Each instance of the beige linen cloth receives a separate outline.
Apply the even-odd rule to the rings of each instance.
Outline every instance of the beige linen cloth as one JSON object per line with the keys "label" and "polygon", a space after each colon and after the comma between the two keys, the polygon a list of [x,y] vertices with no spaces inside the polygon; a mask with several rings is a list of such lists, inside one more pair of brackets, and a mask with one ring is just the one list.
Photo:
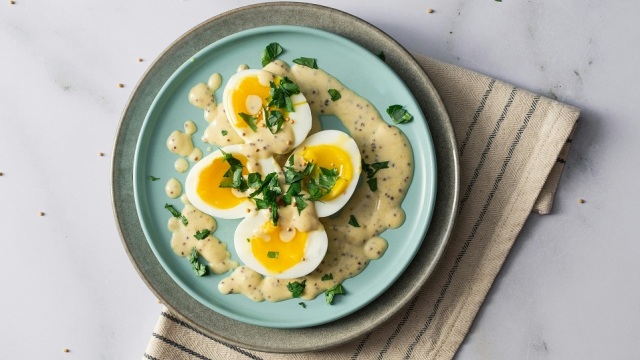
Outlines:
{"label": "beige linen cloth", "polygon": [[572,131],[579,115],[578,109],[526,91],[508,84],[462,68],[422,56],[416,56],[440,94],[449,114],[456,136],[460,158],[460,200],[456,223],[447,248],[437,268],[417,296],[391,319],[373,331],[347,344],[321,352],[294,354],[274,354],[247,350],[226,344],[193,330],[166,308],[162,314],[144,355],[145,359],[435,359],[451,359],[462,342],[506,257],[525,221],[532,211],[542,214],[549,214],[571,140]]}

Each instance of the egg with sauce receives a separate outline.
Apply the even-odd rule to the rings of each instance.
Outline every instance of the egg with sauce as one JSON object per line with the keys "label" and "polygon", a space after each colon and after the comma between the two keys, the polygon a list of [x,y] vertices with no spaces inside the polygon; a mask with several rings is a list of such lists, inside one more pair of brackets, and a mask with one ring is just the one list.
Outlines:
{"label": "egg with sauce", "polygon": [[232,127],[245,142],[261,143],[269,147],[267,151],[277,154],[284,154],[289,152],[303,141],[310,131],[312,123],[311,111],[306,99],[301,92],[288,96],[280,97],[281,100],[290,100],[293,111],[288,111],[284,108],[271,104],[273,92],[271,83],[277,87],[289,80],[264,70],[248,69],[237,72],[229,79],[223,91],[223,103],[229,122]]}
{"label": "egg with sauce", "polygon": [[234,245],[239,258],[246,266],[263,275],[281,279],[291,279],[304,276],[314,271],[323,259],[327,251],[328,245],[327,235],[321,223],[317,223],[313,228],[302,231],[284,221],[278,221],[278,225],[274,225],[271,219],[271,213],[267,210],[253,211],[239,223],[234,236]]}
{"label": "egg with sauce", "polygon": [[315,203],[316,210],[319,217],[329,216],[337,212],[348,202],[356,188],[362,169],[360,152],[353,138],[341,131],[335,130],[324,130],[310,136],[297,148],[293,151],[294,163],[300,168],[304,168],[309,162],[314,164],[313,170],[310,174],[311,178],[319,178],[322,169],[336,169],[338,177],[333,187]]}
{"label": "egg with sauce", "polygon": [[225,160],[223,152],[231,155],[242,164],[242,175],[246,178],[250,172],[258,172],[264,176],[272,172],[281,173],[281,169],[273,157],[261,158],[248,163],[248,154],[253,148],[242,144],[228,146],[209,154],[194,165],[188,174],[185,183],[185,193],[190,203],[199,210],[211,216],[227,219],[235,219],[244,217],[247,213],[247,209],[255,206],[252,200],[248,198],[247,194],[229,187],[220,187],[224,177],[231,167],[229,162]]}

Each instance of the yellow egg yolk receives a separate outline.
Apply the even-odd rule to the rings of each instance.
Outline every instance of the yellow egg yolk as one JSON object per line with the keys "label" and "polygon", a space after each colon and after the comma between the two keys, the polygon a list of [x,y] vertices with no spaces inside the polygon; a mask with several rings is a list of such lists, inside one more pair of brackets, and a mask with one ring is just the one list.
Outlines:
{"label": "yellow egg yolk", "polygon": [[238,114],[243,113],[254,116],[267,104],[267,100],[270,95],[270,86],[265,86],[260,83],[258,76],[243,77],[236,85],[231,94],[231,100],[235,115],[235,126],[242,128],[249,126],[247,124]]}
{"label": "yellow egg yolk", "polygon": [[[207,166],[199,174],[196,192],[202,200],[216,208],[223,209],[229,209],[234,207],[245,201],[245,198],[240,198],[235,196],[231,188],[222,188],[219,186],[223,179],[224,174],[230,169],[230,165],[221,157],[215,159]],[[243,164],[243,176],[248,174],[246,166],[247,158],[240,154],[232,154],[234,158],[238,159]]]}
{"label": "yellow egg yolk", "polygon": [[270,221],[263,225],[262,230],[263,234],[267,235],[271,239],[267,241],[261,237],[255,237],[250,239],[253,256],[270,272],[280,273],[290,268],[299,263],[303,260],[304,256],[307,239],[307,233],[291,229],[297,232],[290,241],[286,242],[280,238],[281,226],[276,226]]}
{"label": "yellow egg yolk", "polygon": [[353,168],[351,163],[351,159],[348,153],[338,146],[324,145],[307,146],[302,152],[302,157],[308,162],[316,163],[316,167],[311,175],[315,177],[319,175],[320,171],[320,167],[328,169],[337,169],[339,177],[330,192],[323,196],[320,200],[328,201],[333,199],[344,193],[353,177]]}

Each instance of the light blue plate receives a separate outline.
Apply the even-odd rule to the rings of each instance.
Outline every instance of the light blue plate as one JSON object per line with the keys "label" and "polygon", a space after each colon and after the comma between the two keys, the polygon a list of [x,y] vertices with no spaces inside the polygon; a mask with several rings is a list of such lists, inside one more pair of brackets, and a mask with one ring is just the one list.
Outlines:
{"label": "light blue plate", "polygon": [[[144,233],[154,253],[171,278],[190,295],[212,310],[236,320],[254,325],[278,328],[303,328],[330,322],[348,315],[372,302],[381,294],[401,275],[420,247],[430,222],[436,195],[436,161],[430,133],[419,105],[401,79],[375,54],[344,38],[321,30],[296,26],[268,26],[243,31],[224,38],[203,49],[182,65],[166,82],[154,100],[146,116],[138,141],[134,157],[134,192],[136,205]],[[400,228],[384,232],[381,236],[388,240],[389,248],[381,259],[372,261],[361,274],[342,283],[348,294],[337,298],[333,305],[327,305],[322,294],[312,301],[305,301],[307,308],[299,306],[300,298],[276,303],[264,302],[256,303],[241,295],[223,295],[217,291],[217,283],[229,274],[196,277],[187,259],[174,254],[170,246],[171,233],[166,229],[170,215],[163,205],[170,202],[178,209],[182,208],[180,201],[168,199],[163,188],[169,178],[176,177],[183,185],[186,175],[175,171],[173,165],[178,156],[168,151],[165,144],[170,132],[183,129],[184,121],[193,120],[199,129],[193,137],[195,145],[208,154],[209,145],[201,142],[200,138],[207,124],[203,117],[203,112],[188,103],[188,91],[198,83],[207,81],[212,73],[217,72],[223,75],[223,86],[240,64],[247,64],[251,68],[261,68],[260,55],[266,45],[275,41],[286,50],[279,58],[291,64],[293,59],[299,57],[317,58],[318,66],[370,101],[390,123],[385,111],[390,104],[402,104],[415,117],[411,123],[399,125],[412,145],[414,157],[414,177],[402,206],[408,217]],[[227,244],[234,260],[238,260],[233,245],[233,234],[239,220],[215,219],[219,222],[215,235]],[[336,128],[335,119],[323,119],[324,128]],[[160,181],[150,181],[149,176],[160,177]],[[221,90],[215,94],[218,101],[222,98]]]}

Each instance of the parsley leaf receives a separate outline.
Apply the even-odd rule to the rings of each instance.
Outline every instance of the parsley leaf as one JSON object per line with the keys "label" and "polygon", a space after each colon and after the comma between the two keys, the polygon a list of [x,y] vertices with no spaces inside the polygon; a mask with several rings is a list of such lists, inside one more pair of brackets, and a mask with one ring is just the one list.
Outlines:
{"label": "parsley leaf", "polygon": [[340,92],[335,89],[329,89],[328,92],[330,96],[332,101],[336,101],[340,99],[341,97],[341,96]]}
{"label": "parsley leaf", "polygon": [[165,209],[166,209],[175,217],[181,219],[181,221],[185,226],[188,225],[188,221],[186,217],[183,215],[171,205],[169,204],[165,204]]}
{"label": "parsley leaf", "polygon": [[325,291],[325,297],[326,303],[331,305],[333,302],[335,295],[342,295],[346,294],[346,292],[343,287],[341,283]]}
{"label": "parsley leaf", "polygon": [[248,189],[247,180],[242,176],[243,167],[242,163],[231,154],[227,153],[220,149],[220,150],[223,155],[223,160],[227,162],[230,167],[224,175],[220,184],[219,183],[219,187],[226,188],[234,188],[244,192]]}
{"label": "parsley leaf", "polygon": [[261,62],[263,67],[267,65],[269,63],[277,58],[283,51],[282,47],[276,42],[272,42],[274,43],[271,43],[263,50],[261,58]]}
{"label": "parsley leaf", "polygon": [[384,52],[382,51],[380,51],[377,55],[382,61],[386,61],[386,57]]}
{"label": "parsley leaf", "polygon": [[388,161],[380,162],[369,164],[365,163],[362,159],[362,168],[366,173],[368,178],[367,183],[371,191],[373,192],[377,191],[377,180],[375,177],[376,173],[380,170],[389,168]]}
{"label": "parsley leaf", "polygon": [[316,59],[312,58],[302,57],[295,59],[292,61],[296,64],[305,66],[309,67],[313,69],[318,69]]}
{"label": "parsley leaf", "polygon": [[192,266],[193,270],[199,278],[205,275],[206,275],[208,270],[207,266],[199,261],[199,256],[197,251],[195,247],[192,250],[189,260]]}
{"label": "parsley leaf", "polygon": [[350,225],[354,227],[360,227],[360,226],[357,220],[354,215],[350,215],[350,217],[348,223]]}
{"label": "parsley leaf", "polygon": [[210,231],[209,229],[205,229],[203,230],[197,230],[195,235],[194,236],[196,239],[201,240],[202,240],[209,236],[211,232]]}
{"label": "parsley leaf", "polygon": [[296,298],[300,296],[304,290],[304,289],[306,285],[306,280],[303,280],[300,284],[300,282],[287,283],[287,289],[292,293],[292,297]]}
{"label": "parsley leaf", "polygon": [[[281,111],[275,110],[270,111],[267,109],[265,109],[265,113],[266,123],[268,127],[272,134],[277,133],[281,128],[285,121],[284,117]],[[275,130],[272,128],[275,127]]]}
{"label": "parsley leaf", "polygon": [[391,118],[395,124],[400,124],[410,122],[414,117],[401,105],[397,105],[392,105],[388,107],[386,111]]}
{"label": "parsley leaf", "polygon": [[279,255],[279,252],[271,251],[270,250],[267,254],[267,257],[270,258],[274,259],[278,259]]}
{"label": "parsley leaf", "polygon": [[221,130],[221,134],[224,136],[226,136],[228,133],[228,131],[226,130]]}
{"label": "parsley leaf", "polygon": [[152,176],[149,176],[149,178],[151,181],[155,181],[160,180],[160,178]]}
{"label": "parsley leaf", "polygon": [[321,279],[322,281],[333,280],[333,277],[332,273],[328,273],[328,274],[323,275]]}
{"label": "parsley leaf", "polygon": [[244,113],[238,113],[238,114],[249,127],[255,132],[257,132],[257,125],[258,118],[254,116]]}
{"label": "parsley leaf", "polygon": [[304,302],[300,302],[297,304],[301,306],[301,307],[306,309],[307,306],[306,305]]}
{"label": "parsley leaf", "polygon": [[289,78],[285,77],[279,81],[278,86],[273,82],[270,83],[270,91],[271,99],[269,103],[268,102],[268,107],[273,107],[281,109],[285,109],[286,111],[293,112],[295,111],[290,97],[301,92],[297,84],[293,83]]}

